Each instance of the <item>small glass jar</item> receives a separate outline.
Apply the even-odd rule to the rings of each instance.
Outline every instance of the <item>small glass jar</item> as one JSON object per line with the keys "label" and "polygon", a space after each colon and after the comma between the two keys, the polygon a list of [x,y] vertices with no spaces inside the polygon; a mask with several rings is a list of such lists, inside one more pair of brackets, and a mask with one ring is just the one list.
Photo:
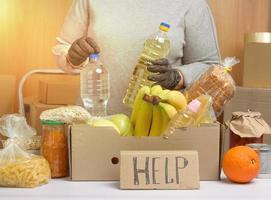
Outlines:
{"label": "small glass jar", "polygon": [[230,148],[234,148],[233,147],[245,145],[253,143],[263,143],[263,135],[260,137],[259,138],[255,137],[241,137],[233,132],[234,131],[230,130]]}
{"label": "small glass jar", "polygon": [[63,122],[55,121],[51,121],[43,120],[42,123],[42,129],[41,150],[41,155],[45,157],[49,163],[50,165],[52,178],[54,178],[65,177],[69,175],[68,162],[68,147],[67,140],[65,132],[65,125]]}

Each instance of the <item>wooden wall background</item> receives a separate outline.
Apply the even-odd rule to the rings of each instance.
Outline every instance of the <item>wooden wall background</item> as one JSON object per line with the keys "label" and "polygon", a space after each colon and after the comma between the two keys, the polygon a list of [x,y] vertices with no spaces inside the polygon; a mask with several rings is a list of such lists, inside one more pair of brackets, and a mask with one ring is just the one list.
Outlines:
{"label": "wooden wall background", "polygon": [[222,57],[229,56],[236,56],[242,61],[239,65],[235,67],[233,71],[233,75],[238,85],[242,84],[243,63],[244,37],[245,32],[271,32],[271,0],[208,0],[210,6],[214,16],[216,23],[220,48]]}
{"label": "wooden wall background", "polygon": [[[0,0],[0,74],[7,74],[16,75],[18,81],[24,73],[32,69],[39,67],[55,67],[54,59],[51,53],[51,49],[55,42],[55,38],[61,27],[72,0]],[[214,15],[218,31],[219,42],[222,56],[238,56],[242,62],[244,42],[244,32],[267,31],[271,32],[271,0],[208,0]],[[41,77],[35,77],[26,83],[25,90],[25,96],[31,95],[37,92],[37,80]],[[242,71],[243,67],[242,63],[233,70],[233,75],[239,86],[242,82]]]}

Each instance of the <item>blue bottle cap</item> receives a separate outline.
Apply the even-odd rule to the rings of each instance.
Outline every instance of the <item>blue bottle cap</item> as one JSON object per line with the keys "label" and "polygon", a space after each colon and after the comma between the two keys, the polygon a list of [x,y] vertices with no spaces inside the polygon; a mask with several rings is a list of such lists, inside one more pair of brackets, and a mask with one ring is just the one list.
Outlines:
{"label": "blue bottle cap", "polygon": [[91,59],[99,59],[99,54],[97,54],[93,53],[95,54],[90,54],[89,57]]}
{"label": "blue bottle cap", "polygon": [[169,30],[170,26],[169,24],[165,22],[161,22],[160,26],[163,26],[168,28]]}

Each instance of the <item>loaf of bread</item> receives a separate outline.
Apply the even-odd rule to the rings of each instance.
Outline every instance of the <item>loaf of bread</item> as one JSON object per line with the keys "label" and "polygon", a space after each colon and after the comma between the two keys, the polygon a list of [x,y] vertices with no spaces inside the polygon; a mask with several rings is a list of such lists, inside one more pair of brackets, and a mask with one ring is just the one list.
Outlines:
{"label": "loaf of bread", "polygon": [[216,116],[219,116],[222,112],[226,103],[228,103],[233,97],[235,93],[235,85],[234,81],[231,76],[225,69],[224,67],[217,65],[213,65],[215,66],[210,67],[206,72],[201,75],[199,79],[198,79],[190,85],[190,87],[186,90],[185,94],[188,101],[189,102],[203,94],[207,94],[211,96],[213,99],[213,108],[216,114]]}

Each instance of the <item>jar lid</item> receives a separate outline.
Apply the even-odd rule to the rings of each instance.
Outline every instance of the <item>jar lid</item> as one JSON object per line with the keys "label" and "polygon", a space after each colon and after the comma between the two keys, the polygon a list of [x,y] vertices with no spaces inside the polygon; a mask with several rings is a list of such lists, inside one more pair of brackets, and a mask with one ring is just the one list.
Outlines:
{"label": "jar lid", "polygon": [[63,125],[66,123],[64,122],[59,121],[47,120],[42,120],[41,123],[42,121],[42,125]]}

